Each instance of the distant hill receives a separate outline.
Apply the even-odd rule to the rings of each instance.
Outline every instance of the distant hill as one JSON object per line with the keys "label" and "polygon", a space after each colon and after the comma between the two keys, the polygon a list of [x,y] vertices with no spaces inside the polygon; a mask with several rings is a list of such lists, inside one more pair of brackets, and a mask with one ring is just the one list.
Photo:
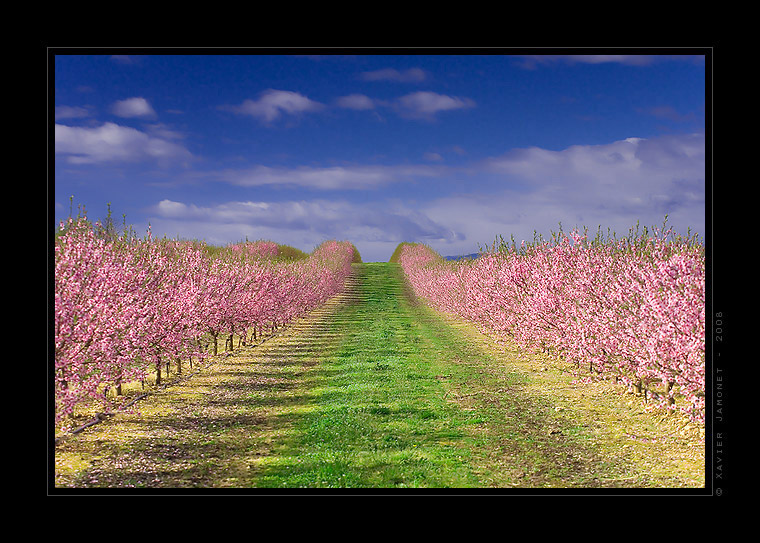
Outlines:
{"label": "distant hill", "polygon": [[448,256],[442,257],[446,260],[454,261],[456,260],[465,259],[467,258],[474,259],[478,257],[478,253],[471,253],[471,254],[455,256]]}

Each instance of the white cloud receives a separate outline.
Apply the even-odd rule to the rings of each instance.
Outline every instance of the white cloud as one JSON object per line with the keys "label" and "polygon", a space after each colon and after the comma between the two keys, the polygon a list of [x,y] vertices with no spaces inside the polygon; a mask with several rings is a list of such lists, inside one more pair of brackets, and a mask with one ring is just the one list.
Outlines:
{"label": "white cloud", "polygon": [[599,225],[623,235],[638,221],[644,226],[660,225],[667,213],[669,225],[685,235],[687,228],[705,234],[705,140],[702,134],[664,136],[650,139],[630,138],[604,145],[576,145],[558,152],[537,148],[515,150],[472,167],[473,176],[490,172],[489,179],[501,180],[502,188],[484,192],[442,197],[423,206],[420,211],[432,220],[464,234],[467,243],[439,243],[437,249],[447,254],[467,253],[477,243],[491,243],[499,233],[507,239],[513,233],[518,243],[523,239],[531,241],[534,229],[546,237],[562,223],[565,232],[574,227],[588,227],[592,235]]}
{"label": "white cloud", "polygon": [[67,162],[74,164],[84,164],[147,160],[183,160],[191,157],[190,152],[182,146],[158,137],[154,137],[135,129],[108,122],[99,127],[73,127],[60,124],[55,124],[55,152],[66,156]]}
{"label": "white cloud", "polygon": [[410,119],[434,120],[436,114],[441,112],[475,107],[475,102],[468,98],[453,97],[428,91],[421,91],[402,96],[394,100],[384,100],[374,99],[362,94],[354,94],[338,98],[335,103],[338,107],[357,110],[375,110],[381,107],[387,107],[394,111],[402,117]]}
{"label": "white cloud", "polygon": [[517,55],[516,58],[520,59],[517,63],[517,65],[527,69],[535,69],[540,65],[553,65],[558,63],[562,63],[571,65],[576,64],[594,64],[613,63],[630,66],[648,66],[659,62],[672,61],[676,61],[696,63],[704,61],[704,55],[598,55],[590,54],[588,55]]}
{"label": "white cloud", "polygon": [[115,62],[121,64],[131,65],[136,63],[136,60],[134,56],[126,55],[113,55],[109,58]]}
{"label": "white cloud", "polygon": [[438,113],[442,111],[449,111],[459,109],[465,109],[475,107],[475,102],[468,98],[453,97],[432,92],[426,91],[420,91],[403,96],[397,99],[395,106],[400,115],[410,118],[427,119],[431,119]]}
{"label": "white cloud", "polygon": [[683,114],[678,113],[672,106],[656,106],[658,107],[644,108],[639,108],[637,111],[660,118],[676,122],[681,122],[696,121],[697,119],[695,112],[690,112]]}
{"label": "white cloud", "polygon": [[598,191],[604,189],[616,194],[622,190],[643,191],[665,187],[676,179],[699,179],[704,182],[704,164],[705,142],[703,133],[677,136],[665,136],[653,139],[630,138],[603,145],[575,145],[561,151],[551,151],[539,148],[517,149],[487,161],[486,166],[489,170],[514,176],[519,179],[543,186],[559,184],[564,187],[571,187],[582,194],[583,189],[593,187]]}
{"label": "white cloud", "polygon": [[270,89],[261,93],[257,100],[246,99],[240,106],[222,106],[222,108],[240,114],[253,116],[266,123],[274,121],[280,117],[283,113],[293,115],[305,112],[311,112],[323,109],[324,105],[296,92]]}
{"label": "white cloud", "polygon": [[173,130],[165,124],[161,123],[146,125],[145,127],[149,134],[158,138],[169,140],[176,140],[185,139],[185,134]]}
{"label": "white cloud", "polygon": [[205,173],[200,176],[235,185],[249,187],[266,185],[297,186],[326,190],[345,189],[359,190],[375,188],[384,185],[417,177],[430,177],[438,175],[438,170],[432,166],[416,165],[386,166],[382,165],[352,166],[275,168],[260,165],[247,169]]}
{"label": "white cloud", "polygon": [[363,94],[353,94],[341,97],[336,100],[338,107],[357,110],[367,110],[374,109],[376,105],[375,101]]}
{"label": "white cloud", "polygon": [[586,63],[591,64],[614,63],[637,66],[643,66],[651,64],[656,61],[657,56],[649,55],[568,55],[561,58],[570,63]]}
{"label": "white cloud", "polygon": [[59,106],[55,108],[54,115],[56,121],[64,119],[75,118],[82,118],[90,116],[90,112],[87,108],[81,107],[63,106]]}
{"label": "white cloud", "polygon": [[155,117],[156,113],[146,99],[141,97],[134,97],[124,100],[115,102],[112,106],[111,110],[114,115],[125,118],[148,118]]}
{"label": "white cloud", "polygon": [[649,55],[520,55],[518,65],[527,69],[534,69],[540,65],[552,65],[560,63],[569,64],[591,64],[614,63],[633,66],[646,66],[652,64],[657,57]]}
{"label": "white cloud", "polygon": [[[333,101],[333,105],[338,108],[367,111],[385,107],[392,109],[401,116],[407,118],[433,120],[436,114],[441,112],[475,107],[475,102],[468,98],[449,96],[428,91],[421,91],[402,96],[394,100],[386,100],[374,99],[364,94],[356,93],[339,97]],[[254,117],[266,124],[271,123],[286,114],[293,115],[324,110],[327,106],[296,92],[271,89],[263,92],[256,100],[248,99],[238,106],[222,105],[219,109]]]}
{"label": "white cloud", "polygon": [[357,246],[365,261],[387,260],[396,245],[402,241],[414,239],[423,241],[454,240],[459,235],[424,215],[403,205],[384,202],[374,202],[370,204],[357,204],[342,200],[327,200],[268,202],[231,202],[205,207],[168,200],[160,201],[154,208],[150,221],[154,234],[193,239],[205,239],[208,243],[220,245],[243,239],[267,239],[295,246],[308,251],[321,241],[328,239],[350,240]]}
{"label": "white cloud", "polygon": [[[705,139],[703,134],[685,134],[644,139],[632,137],[602,145],[574,145],[558,152],[539,148],[518,149],[470,165],[466,170],[429,165],[377,166],[350,166],[330,168],[257,168],[204,176],[244,186],[287,184],[325,189],[370,188],[423,177],[432,181],[430,191],[415,190],[416,203],[383,201],[356,203],[347,200],[241,201],[209,206],[165,200],[157,205],[150,220],[156,233],[202,239],[217,245],[244,239],[269,239],[308,250],[324,239],[348,239],[355,243],[366,261],[387,260],[399,241],[423,241],[445,255],[467,254],[493,242],[497,235],[532,241],[534,229],[546,238],[562,224],[563,230],[586,227],[594,234],[598,225],[624,236],[637,221],[646,226],[659,225],[668,213],[668,224],[683,234],[687,228],[705,234]],[[453,175],[467,177],[462,194],[454,194],[445,188]]]}
{"label": "white cloud", "polygon": [[426,78],[426,73],[421,69],[417,68],[413,68],[402,71],[388,68],[390,69],[383,69],[362,73],[360,77],[362,80],[369,81],[385,81],[408,82],[423,82]]}

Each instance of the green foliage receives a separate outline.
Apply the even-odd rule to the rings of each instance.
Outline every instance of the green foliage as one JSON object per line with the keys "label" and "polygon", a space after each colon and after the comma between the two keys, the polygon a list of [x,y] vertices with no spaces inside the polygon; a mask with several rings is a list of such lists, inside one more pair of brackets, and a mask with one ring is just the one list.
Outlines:
{"label": "green foliage", "polygon": [[[634,226],[630,228],[627,235],[619,237],[617,233],[609,228],[604,232],[601,225],[597,226],[596,234],[592,237],[587,226],[580,228],[576,227],[574,231],[583,236],[581,243],[593,247],[599,247],[604,246],[624,251],[643,251],[650,247],[652,242],[657,239],[668,242],[685,249],[698,248],[704,249],[704,240],[697,234],[688,229],[685,235],[677,234],[667,224],[668,216],[666,213],[662,225],[642,226],[638,220]],[[479,252],[493,252],[523,254],[529,254],[544,244],[557,245],[568,239],[568,233],[564,231],[560,221],[558,231],[550,230],[550,239],[545,239],[543,235],[534,230],[532,242],[524,239],[519,245],[512,234],[509,241],[505,241],[502,235],[497,235],[490,247],[479,246]]]}
{"label": "green foliage", "polygon": [[354,255],[353,258],[352,263],[362,263],[362,259],[360,254],[358,250],[353,243],[351,245],[354,251]]}
{"label": "green foliage", "polygon": [[301,250],[287,245],[278,244],[279,252],[277,259],[287,261],[295,261],[303,259],[308,258],[308,254]]}
{"label": "green foliage", "polygon": [[433,255],[435,260],[444,261],[443,257],[436,251],[431,247],[425,244],[416,242],[401,242],[396,248],[393,253],[389,261],[391,263],[398,263],[402,252],[403,248],[407,246],[412,247],[424,247]]}
{"label": "green foliage", "polygon": [[419,243],[413,242],[401,242],[396,248],[390,258],[389,263],[398,263],[400,256],[402,251],[405,246],[411,246],[424,245]]}
{"label": "green foliage", "polygon": [[399,258],[400,258],[401,251],[403,250],[403,247],[408,245],[410,246],[415,244],[408,242],[401,242],[396,248],[390,258],[389,262],[392,263],[398,263]]}

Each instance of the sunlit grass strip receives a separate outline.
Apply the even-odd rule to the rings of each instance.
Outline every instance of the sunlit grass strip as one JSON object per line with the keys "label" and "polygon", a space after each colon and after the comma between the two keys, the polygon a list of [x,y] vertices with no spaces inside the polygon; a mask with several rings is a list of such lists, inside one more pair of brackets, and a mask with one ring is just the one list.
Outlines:
{"label": "sunlit grass strip", "polygon": [[356,322],[353,327],[342,324],[346,341],[336,349],[321,358],[312,390],[315,409],[305,415],[297,433],[278,451],[278,460],[261,460],[258,467],[263,471],[256,481],[257,486],[286,487],[334,487],[429,488],[477,486],[477,480],[469,469],[469,449],[466,445],[463,427],[471,422],[446,401],[446,394],[436,376],[440,371],[424,349],[419,347],[412,313],[398,294],[403,285],[401,275],[389,272],[388,264],[366,265],[366,289],[375,291],[375,296],[366,296],[363,303],[346,307],[341,317],[341,323]]}

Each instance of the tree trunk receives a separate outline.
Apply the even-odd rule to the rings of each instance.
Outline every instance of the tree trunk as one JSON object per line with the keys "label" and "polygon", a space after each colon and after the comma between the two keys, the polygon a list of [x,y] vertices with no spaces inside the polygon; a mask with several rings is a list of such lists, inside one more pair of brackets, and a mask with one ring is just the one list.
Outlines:
{"label": "tree trunk", "polygon": [[642,384],[640,380],[634,384],[633,385],[633,393],[637,396],[641,395],[642,391]]}
{"label": "tree trunk", "polygon": [[673,396],[672,389],[674,385],[675,384],[671,381],[667,381],[666,384],[666,388],[667,402],[668,406],[671,406],[675,404],[675,399]]}

